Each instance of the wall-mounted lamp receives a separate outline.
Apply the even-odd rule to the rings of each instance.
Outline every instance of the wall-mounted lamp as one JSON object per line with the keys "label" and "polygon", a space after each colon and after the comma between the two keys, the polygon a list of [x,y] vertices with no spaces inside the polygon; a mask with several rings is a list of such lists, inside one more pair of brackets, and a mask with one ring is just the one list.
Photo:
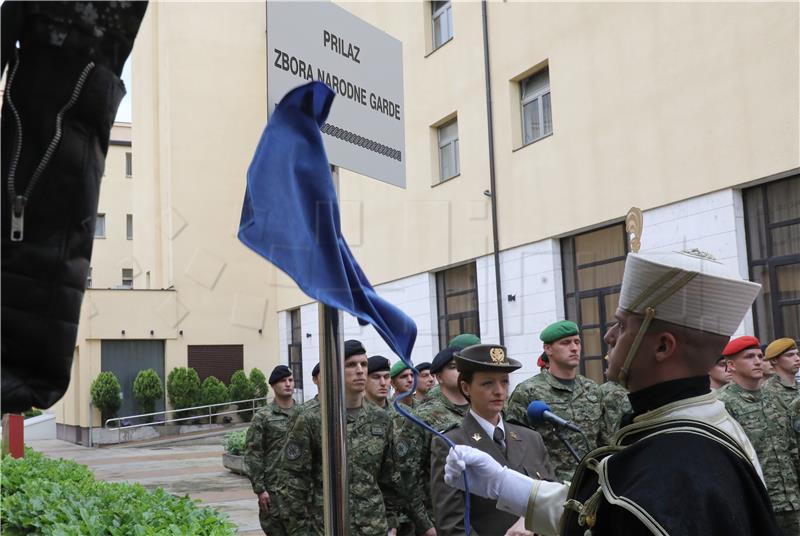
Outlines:
{"label": "wall-mounted lamp", "polygon": [[123,329],[122,331],[121,329],[121,335],[125,335],[126,333],[127,332]]}
{"label": "wall-mounted lamp", "polygon": [[311,333],[307,333],[305,334],[306,338],[311,338],[312,336],[312,334]]}
{"label": "wall-mounted lamp", "polygon": [[151,336],[154,335],[154,330],[150,330],[150,334]]}
{"label": "wall-mounted lamp", "polygon": [[263,331],[260,327],[258,330],[259,335],[260,334],[262,334],[262,330]]}
{"label": "wall-mounted lamp", "polygon": [[183,330],[179,330],[179,335],[182,336],[183,336]]}
{"label": "wall-mounted lamp", "polygon": [[515,302],[516,300],[516,295],[510,294],[508,294],[507,297],[507,301],[510,302]]}
{"label": "wall-mounted lamp", "polygon": [[492,197],[492,193],[491,191],[487,189],[488,190],[484,190],[483,195],[490,198]]}

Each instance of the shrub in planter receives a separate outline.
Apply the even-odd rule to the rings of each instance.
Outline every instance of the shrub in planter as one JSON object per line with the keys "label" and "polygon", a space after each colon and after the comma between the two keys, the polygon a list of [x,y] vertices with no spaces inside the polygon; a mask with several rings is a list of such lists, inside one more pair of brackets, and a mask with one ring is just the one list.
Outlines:
{"label": "shrub in planter", "polygon": [[246,442],[246,430],[241,430],[226,434],[225,437],[224,448],[227,453],[233,455],[243,455],[245,450]]}
{"label": "shrub in planter", "polygon": [[1,489],[0,514],[3,534],[79,535],[129,535],[184,534],[196,536],[232,536],[236,534],[236,528],[225,515],[211,508],[198,506],[197,502],[186,497],[175,497],[159,487],[150,491],[138,484],[98,482],[86,467],[71,461],[45,458],[39,453],[26,449],[25,458],[15,459],[5,455],[2,461],[3,484]]}
{"label": "shrub in planter", "polygon": [[90,392],[92,404],[99,409],[100,409],[103,423],[108,419],[115,416],[121,405],[121,386],[115,374],[109,371],[105,371],[100,373],[90,386]]}
{"label": "shrub in planter", "polygon": [[227,403],[229,399],[228,389],[223,382],[213,376],[209,376],[202,382],[202,405],[221,404],[210,408],[212,414],[223,409],[223,405]]}
{"label": "shrub in planter", "polygon": [[[254,398],[254,391],[253,386],[243,370],[238,370],[232,375],[229,387],[229,395],[231,401],[247,400]],[[244,411],[239,414],[244,421],[250,421],[252,417],[252,411]],[[251,407],[251,403],[247,402],[240,405],[239,409],[243,409],[247,407]]]}
{"label": "shrub in planter", "polygon": [[[201,398],[202,394],[200,381],[197,373],[194,369],[185,367],[178,367],[170,371],[167,380],[167,392],[170,403],[175,410],[201,405]],[[175,415],[179,418],[191,417],[192,411],[178,411]],[[185,424],[188,421],[179,421]]]}
{"label": "shrub in planter", "polygon": [[[255,397],[259,398],[266,397],[268,393],[268,387],[265,375],[259,368],[253,368],[250,373],[249,379],[253,387]],[[260,405],[264,405],[263,401],[258,404]]]}
{"label": "shrub in planter", "polygon": [[[160,378],[154,369],[147,369],[139,372],[136,377],[133,384],[133,392],[134,396],[138,402],[142,413],[153,413],[155,410],[155,404],[163,395],[163,388]],[[153,420],[152,415],[144,418],[145,422],[150,422]]]}
{"label": "shrub in planter", "polygon": [[34,408],[32,408],[24,412],[24,418],[26,419],[42,415],[42,411],[39,410]]}

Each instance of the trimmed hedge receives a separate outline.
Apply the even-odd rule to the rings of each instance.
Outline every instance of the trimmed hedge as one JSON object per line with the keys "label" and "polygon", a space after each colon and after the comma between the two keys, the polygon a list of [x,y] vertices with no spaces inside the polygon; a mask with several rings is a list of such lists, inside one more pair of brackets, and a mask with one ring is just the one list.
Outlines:
{"label": "trimmed hedge", "polygon": [[246,438],[247,430],[241,430],[228,433],[225,436],[224,448],[226,452],[232,455],[243,455],[246,447]]}
{"label": "trimmed hedge", "polygon": [[268,387],[265,375],[260,369],[254,367],[250,372],[249,379],[254,390],[254,396],[259,398],[267,396],[268,392]]}
{"label": "trimmed hedge", "polygon": [[113,418],[120,407],[122,402],[121,397],[121,387],[117,377],[113,372],[105,371],[100,373],[90,386],[90,391],[92,404],[102,412],[103,425],[108,418]]}
{"label": "trimmed hedge", "polygon": [[[202,405],[208,405],[217,404],[224,405],[229,401],[228,389],[222,381],[213,376],[209,376],[202,382]],[[218,411],[223,408],[218,406],[211,408],[214,412]]]}
{"label": "trimmed hedge", "polygon": [[[167,379],[167,391],[170,403],[175,410],[193,407],[200,405],[202,393],[199,377],[196,371],[192,368],[182,367],[171,369]],[[192,411],[183,411],[181,412],[176,412],[176,416],[180,418],[191,416]]]}
{"label": "trimmed hedge", "polygon": [[[252,384],[243,370],[237,370],[232,374],[229,389],[230,401],[249,400],[254,398],[254,389]],[[242,420],[248,422],[252,419],[253,411],[243,411],[238,414]],[[252,407],[250,403],[245,403],[237,406],[240,410],[248,407]]]}
{"label": "trimmed hedge", "polygon": [[15,459],[5,455],[2,461],[3,481],[0,506],[1,531],[7,535],[38,534],[45,536],[65,535],[129,536],[172,535],[229,536],[236,535],[236,528],[226,515],[208,507],[200,507],[195,500],[185,497],[176,497],[160,488],[148,490],[138,484],[98,482],[87,468],[72,461],[49,459],[27,448],[23,459]]}
{"label": "trimmed hedge", "polygon": [[[163,396],[163,389],[160,377],[154,369],[151,368],[139,371],[135,379],[133,385],[133,392],[134,396],[138,402],[142,413],[154,413],[156,401]],[[145,418],[145,422],[151,422],[154,418],[151,416]]]}

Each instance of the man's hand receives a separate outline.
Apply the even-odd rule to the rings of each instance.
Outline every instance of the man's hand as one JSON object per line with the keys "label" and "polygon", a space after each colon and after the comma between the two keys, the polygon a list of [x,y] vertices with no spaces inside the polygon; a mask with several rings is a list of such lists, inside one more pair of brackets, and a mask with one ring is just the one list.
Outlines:
{"label": "man's hand", "polygon": [[388,536],[396,536],[397,530],[396,528],[390,528],[388,532]]}
{"label": "man's hand", "polygon": [[471,493],[489,499],[497,499],[505,468],[496,461],[489,455],[477,449],[463,445],[458,445],[451,449],[446,459],[444,480],[447,484],[464,491],[464,484],[463,473],[467,474]]}
{"label": "man's hand", "polygon": [[426,531],[422,536],[437,536],[436,530],[435,527],[432,527]]}
{"label": "man's hand", "polygon": [[264,491],[258,494],[258,503],[261,510],[267,511],[269,507],[270,501],[270,497],[268,491]]}
{"label": "man's hand", "polygon": [[534,533],[525,529],[524,517],[521,517],[506,531],[505,536],[534,536]]}

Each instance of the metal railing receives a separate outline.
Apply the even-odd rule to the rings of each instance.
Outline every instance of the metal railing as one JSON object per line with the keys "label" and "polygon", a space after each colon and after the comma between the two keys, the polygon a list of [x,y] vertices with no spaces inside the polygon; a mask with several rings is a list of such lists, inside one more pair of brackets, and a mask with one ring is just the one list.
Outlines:
{"label": "metal railing", "polygon": [[[213,424],[212,419],[217,416],[250,412],[254,413],[261,407],[267,403],[267,396],[256,398],[236,401],[177,409],[172,409],[159,412],[148,413],[107,419],[104,424],[105,429],[111,429],[110,423],[117,423],[118,439],[117,444],[121,443],[121,431],[149,426],[169,424],[184,421],[191,421],[208,418],[208,424]],[[123,424],[123,421],[128,421],[162,415],[166,417],[162,420],[153,421],[136,424]],[[169,413],[177,414],[182,412],[195,412],[195,414],[184,417],[178,417],[166,418]],[[238,409],[213,412],[213,408],[227,408],[235,404]],[[196,410],[208,409],[208,413],[197,414]],[[250,403],[250,407],[241,408],[242,404]]]}

